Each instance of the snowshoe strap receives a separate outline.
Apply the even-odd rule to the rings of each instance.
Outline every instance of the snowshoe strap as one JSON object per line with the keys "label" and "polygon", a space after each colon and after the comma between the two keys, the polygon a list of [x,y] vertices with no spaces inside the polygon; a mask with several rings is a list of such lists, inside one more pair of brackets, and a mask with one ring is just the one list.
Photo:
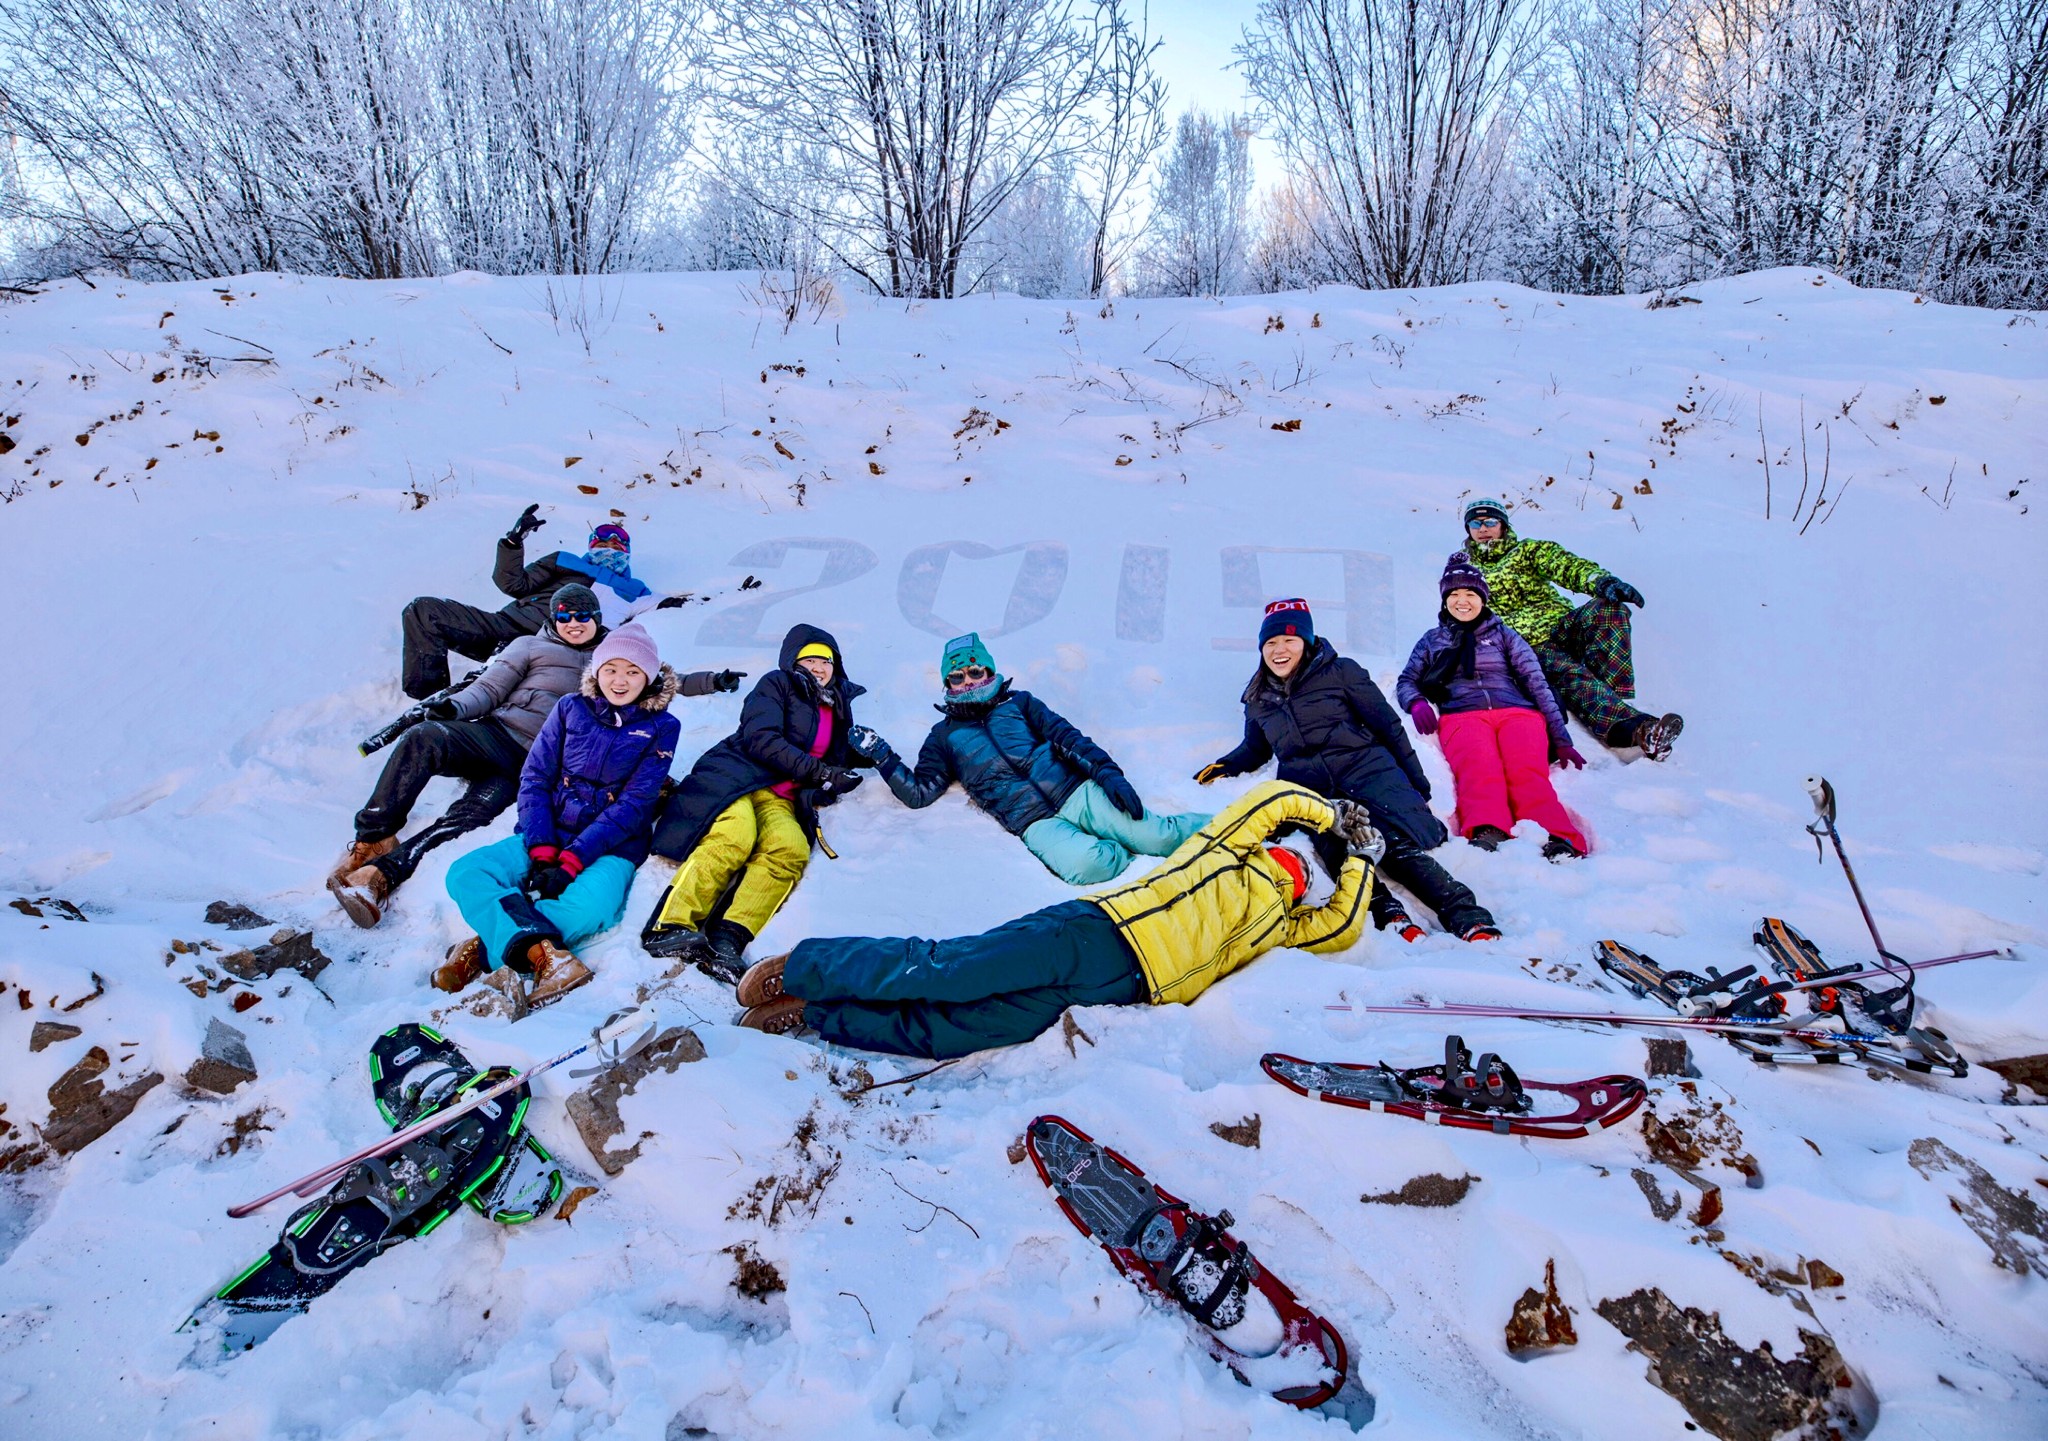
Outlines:
{"label": "snowshoe strap", "polygon": [[1158,1203],[1138,1214],[1126,1230],[1119,1244],[1126,1248],[1139,1251],[1148,1261],[1169,1270],[1186,1246],[1186,1236],[1179,1237],[1167,1252],[1159,1256],[1151,1256],[1140,1247],[1147,1230],[1154,1220],[1172,1211],[1189,1212],[1185,1202],[1172,1201]]}
{"label": "snowshoe strap", "polygon": [[[474,1068],[447,1063],[430,1068],[420,1067],[422,1073],[416,1081],[411,1073],[405,1077],[397,1098],[400,1103],[393,1129],[403,1129],[444,1106],[458,1094],[468,1080],[477,1073]],[[446,1077],[451,1084],[437,1090]]]}
{"label": "snowshoe strap", "polygon": [[[1193,1316],[1205,1326],[1215,1327],[1218,1311],[1234,1299],[1243,1297],[1248,1290],[1255,1271],[1254,1259],[1248,1247],[1239,1245],[1230,1255],[1215,1286],[1209,1295],[1198,1303],[1187,1297],[1182,1297],[1183,1303]],[[1242,1307],[1226,1326],[1242,1319]]]}

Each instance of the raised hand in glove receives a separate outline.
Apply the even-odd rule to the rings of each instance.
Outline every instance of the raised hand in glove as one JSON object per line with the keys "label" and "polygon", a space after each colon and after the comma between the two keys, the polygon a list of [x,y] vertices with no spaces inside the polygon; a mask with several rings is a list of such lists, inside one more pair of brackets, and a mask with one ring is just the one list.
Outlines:
{"label": "raised hand in glove", "polygon": [[1554,764],[1574,770],[1583,770],[1586,765],[1585,757],[1568,742],[1559,743],[1555,748]]}
{"label": "raised hand in glove", "polygon": [[1367,807],[1351,801],[1340,799],[1332,802],[1337,818],[1337,831],[1343,836],[1348,854],[1377,863],[1384,855],[1386,847],[1384,838],[1373,825]]}
{"label": "raised hand in glove", "polygon": [[1628,604],[1641,608],[1646,604],[1643,596],[1635,587],[1611,574],[1603,576],[1595,583],[1594,594],[1598,599]]}
{"label": "raised hand in glove", "polygon": [[1101,771],[1094,778],[1114,806],[1132,820],[1144,820],[1145,808],[1139,795],[1121,772],[1112,768]]}
{"label": "raised hand in glove", "polygon": [[728,669],[717,672],[713,679],[713,692],[735,692],[740,688],[740,683],[748,673]]}
{"label": "raised hand in glove", "polygon": [[1221,761],[1216,761],[1204,766],[1195,774],[1194,778],[1198,784],[1207,785],[1218,779],[1223,778],[1231,774]]}
{"label": "raised hand in glove", "polygon": [[512,528],[504,537],[504,543],[511,545],[522,545],[525,537],[543,527],[547,522],[537,516],[538,503],[527,505]]}
{"label": "raised hand in glove", "polygon": [[855,725],[848,731],[847,742],[849,748],[864,759],[878,763],[884,755],[893,754],[892,748],[878,732],[867,726]]}

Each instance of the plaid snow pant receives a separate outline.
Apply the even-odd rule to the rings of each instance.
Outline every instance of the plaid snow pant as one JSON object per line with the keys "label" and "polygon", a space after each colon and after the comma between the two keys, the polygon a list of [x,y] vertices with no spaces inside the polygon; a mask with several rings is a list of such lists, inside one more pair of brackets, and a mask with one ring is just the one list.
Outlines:
{"label": "plaid snow pant", "polygon": [[1643,715],[1632,703],[1635,695],[1630,616],[1626,603],[1592,600],[1567,614],[1543,642],[1532,647],[1559,703],[1610,746],[1631,744],[1630,732]]}

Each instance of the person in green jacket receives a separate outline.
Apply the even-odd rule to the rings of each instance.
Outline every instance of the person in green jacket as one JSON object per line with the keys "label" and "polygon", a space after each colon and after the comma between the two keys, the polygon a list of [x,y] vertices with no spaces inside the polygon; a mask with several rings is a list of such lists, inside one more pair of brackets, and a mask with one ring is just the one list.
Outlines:
{"label": "person in green jacket", "polygon": [[[1684,725],[1679,714],[1651,715],[1636,708],[1629,606],[1643,607],[1645,598],[1634,586],[1552,541],[1517,537],[1501,500],[1483,497],[1467,504],[1463,516],[1467,542],[1463,553],[1485,576],[1495,614],[1530,644],[1558,701],[1609,747],[1638,747],[1649,760],[1665,760]],[[1557,586],[1594,598],[1576,607],[1556,590]]]}

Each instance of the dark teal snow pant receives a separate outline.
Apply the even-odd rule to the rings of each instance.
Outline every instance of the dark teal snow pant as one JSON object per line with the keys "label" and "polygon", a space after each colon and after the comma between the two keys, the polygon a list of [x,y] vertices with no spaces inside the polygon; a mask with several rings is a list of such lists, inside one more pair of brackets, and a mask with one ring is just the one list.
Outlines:
{"label": "dark teal snow pant", "polygon": [[830,938],[801,941],[790,954],[782,977],[785,993],[805,1000],[804,1020],[828,1041],[868,1050],[939,1059],[1026,1042],[1052,1026],[1069,1006],[1136,1003],[1149,994],[1136,958],[1106,913],[1092,902],[1077,899],[1034,912],[981,935],[938,941],[915,938]]}

